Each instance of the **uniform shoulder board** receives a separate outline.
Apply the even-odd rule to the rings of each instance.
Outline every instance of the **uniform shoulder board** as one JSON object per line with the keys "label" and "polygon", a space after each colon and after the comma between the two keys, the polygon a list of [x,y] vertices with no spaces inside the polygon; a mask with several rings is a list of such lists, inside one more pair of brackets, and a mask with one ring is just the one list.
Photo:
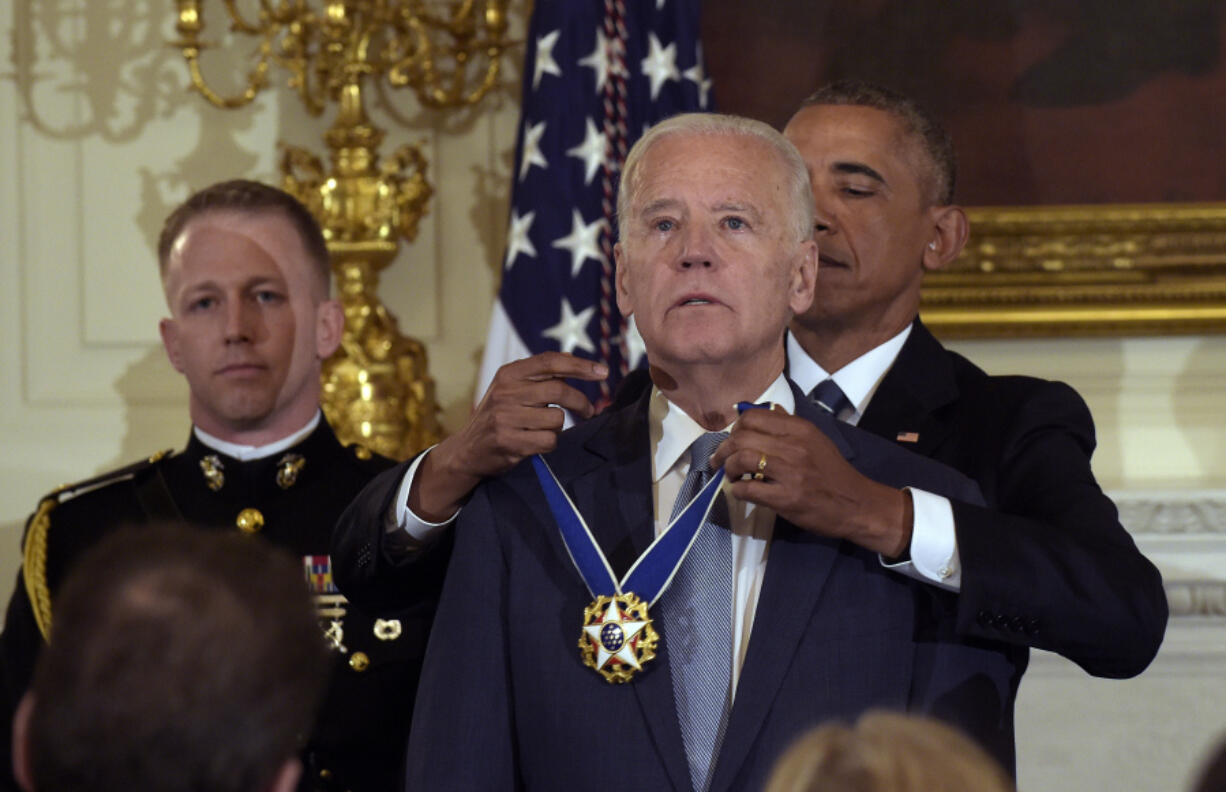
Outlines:
{"label": "uniform shoulder board", "polygon": [[120,468],[110,470],[98,475],[78,482],[61,485],[46,495],[41,501],[54,500],[57,504],[77,496],[113,483],[131,478],[165,458],[173,454],[173,449],[166,449],[157,452],[146,458]]}
{"label": "uniform shoulder board", "polygon": [[27,527],[23,548],[23,575],[26,589],[39,629],[45,640],[49,639],[51,624],[51,599],[46,576],[47,547],[51,512],[62,502],[82,494],[116,482],[132,478],[171,454],[173,450],[167,449],[138,462],[73,484],[62,485],[41,499],[38,506]]}

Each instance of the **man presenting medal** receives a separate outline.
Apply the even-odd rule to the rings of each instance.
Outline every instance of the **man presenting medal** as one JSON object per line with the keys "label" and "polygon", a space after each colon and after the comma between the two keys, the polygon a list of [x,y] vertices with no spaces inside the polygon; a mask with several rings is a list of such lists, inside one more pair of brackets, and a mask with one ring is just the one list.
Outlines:
{"label": "man presenting medal", "polygon": [[[965,643],[953,633],[954,594],[891,569],[913,521],[911,488],[980,503],[975,485],[952,470],[839,422],[801,396],[784,375],[784,328],[813,298],[816,267],[812,198],[804,165],[792,145],[763,123],[725,116],[687,114],[653,127],[626,159],[619,196],[618,304],[635,319],[650,358],[652,387],[559,436],[556,448],[480,485],[458,517],[454,550],[423,672],[409,748],[409,789],[571,789],[585,782],[618,789],[730,790],[760,788],[779,753],[809,725],[879,707],[924,711],[958,725],[999,753],[1012,751],[1012,701],[1023,665],[987,642]],[[780,513],[735,497],[708,458],[720,447],[728,469],[760,487],[779,487]],[[808,468],[823,471],[818,483],[798,493],[791,452],[766,455],[766,435],[773,450],[794,442]]]}

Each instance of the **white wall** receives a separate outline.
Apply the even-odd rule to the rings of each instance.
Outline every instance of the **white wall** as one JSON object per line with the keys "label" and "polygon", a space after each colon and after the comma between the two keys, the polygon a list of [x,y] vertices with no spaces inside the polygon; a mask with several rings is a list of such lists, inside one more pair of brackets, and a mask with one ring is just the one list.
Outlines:
{"label": "white wall", "polygon": [[[6,590],[18,564],[21,526],[39,497],[52,488],[185,441],[185,386],[164,361],[155,325],[163,313],[153,246],[162,217],[191,189],[236,174],[275,180],[275,144],[282,140],[314,148],[329,119],[309,118],[289,91],[272,89],[246,110],[220,111],[185,90],[186,72],[178,53],[163,43],[172,37],[169,2],[0,2],[0,246],[0,586]],[[1067,380],[1087,398],[1099,424],[1098,476],[1120,498],[1127,523],[1170,579],[1178,612],[1162,654],[1150,672],[1129,683],[1092,680],[1061,659],[1039,654],[1021,692],[1018,720],[1021,786],[1033,790],[1180,790],[1226,720],[1226,428],[1222,404],[1226,383],[1226,335],[1205,337],[962,342],[955,347],[994,373],[1028,373]],[[518,97],[516,65],[503,92],[472,112],[444,115],[420,111],[408,95],[396,95],[400,120],[376,112],[376,120],[390,129],[386,147],[424,140],[436,193],[419,238],[384,276],[381,292],[405,331],[425,341],[447,428],[457,428],[467,413],[501,252]]]}

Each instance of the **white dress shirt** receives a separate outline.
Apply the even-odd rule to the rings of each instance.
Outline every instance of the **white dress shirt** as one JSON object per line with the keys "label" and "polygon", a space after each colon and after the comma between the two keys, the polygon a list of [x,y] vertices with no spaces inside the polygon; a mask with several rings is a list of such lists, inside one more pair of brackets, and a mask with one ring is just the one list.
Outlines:
{"label": "white dress shirt", "polygon": [[208,433],[198,427],[192,426],[195,437],[208,447],[240,461],[249,461],[267,457],[294,446],[312,433],[318,425],[323,414],[317,410],[309,422],[302,428],[281,439],[265,445],[255,446],[231,443]]}
{"label": "white dress shirt", "polygon": [[[914,510],[914,517],[909,560],[898,564],[882,564],[910,577],[954,591],[960,591],[961,571],[951,504],[947,498],[915,488],[907,488],[911,494]],[[903,331],[831,374],[827,372],[804,351],[791,333],[787,334],[788,376],[804,393],[808,393],[818,384],[828,378],[834,379],[853,406],[844,410],[836,417],[852,425],[857,425],[881,382],[897,357],[911,331],[910,324]]]}

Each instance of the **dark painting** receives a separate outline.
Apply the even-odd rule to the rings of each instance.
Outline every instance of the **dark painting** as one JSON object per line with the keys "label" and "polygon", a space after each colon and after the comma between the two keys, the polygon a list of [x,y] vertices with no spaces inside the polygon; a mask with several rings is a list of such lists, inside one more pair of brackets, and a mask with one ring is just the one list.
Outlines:
{"label": "dark painting", "polygon": [[703,43],[719,110],[753,116],[781,127],[799,100],[825,81],[854,77],[884,83],[919,99],[941,117],[953,135],[959,156],[958,202],[968,205],[1022,205],[1226,201],[1226,70],[1222,50],[1226,0],[758,0],[704,0]]}

